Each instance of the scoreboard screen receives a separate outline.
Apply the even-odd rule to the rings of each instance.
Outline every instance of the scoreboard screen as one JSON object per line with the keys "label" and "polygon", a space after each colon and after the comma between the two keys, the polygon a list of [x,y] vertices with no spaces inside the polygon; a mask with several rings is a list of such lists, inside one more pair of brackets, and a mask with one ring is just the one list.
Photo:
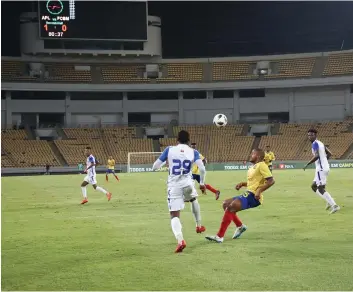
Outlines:
{"label": "scoreboard screen", "polygon": [[39,32],[41,38],[60,39],[75,39],[110,40],[133,41],[147,41],[147,1],[84,1],[71,0],[67,1],[59,0],[49,0],[47,1],[39,1]]}

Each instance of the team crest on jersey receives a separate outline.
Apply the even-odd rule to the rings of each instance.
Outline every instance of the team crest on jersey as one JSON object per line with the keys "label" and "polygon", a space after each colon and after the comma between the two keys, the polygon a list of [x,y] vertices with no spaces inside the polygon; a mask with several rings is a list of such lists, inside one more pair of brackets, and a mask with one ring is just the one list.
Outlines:
{"label": "team crest on jersey", "polygon": [[184,152],[184,150],[182,149],[179,151]]}

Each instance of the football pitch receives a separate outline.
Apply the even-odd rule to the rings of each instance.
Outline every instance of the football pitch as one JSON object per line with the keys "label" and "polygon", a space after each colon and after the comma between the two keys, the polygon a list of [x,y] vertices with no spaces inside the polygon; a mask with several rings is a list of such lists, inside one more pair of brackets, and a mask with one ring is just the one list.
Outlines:
{"label": "football pitch", "polygon": [[305,172],[301,170],[274,170],[276,184],[264,194],[264,206],[238,214],[249,229],[238,241],[230,239],[235,229],[231,224],[223,244],[207,242],[203,236],[216,234],[223,215],[222,200],[241,193],[234,190],[235,184],[246,179],[246,171],[222,172],[207,172],[207,182],[223,191],[220,200],[216,201],[211,193],[199,197],[203,222],[207,230],[205,234],[196,234],[194,220],[188,204],[181,216],[187,247],[182,254],[174,254],[176,241],[171,230],[166,200],[166,172],[120,174],[120,183],[111,177],[109,183],[105,182],[104,175],[98,175],[98,184],[112,192],[112,200],[108,202],[103,194],[88,187],[89,204],[79,205],[82,198],[80,184],[84,175],[9,177],[2,178],[2,290],[94,290],[247,290],[353,290],[353,194],[352,189],[353,169],[335,169],[330,172],[328,190],[342,208],[340,212],[329,216],[325,208],[325,202],[309,189],[315,172],[311,169]]}

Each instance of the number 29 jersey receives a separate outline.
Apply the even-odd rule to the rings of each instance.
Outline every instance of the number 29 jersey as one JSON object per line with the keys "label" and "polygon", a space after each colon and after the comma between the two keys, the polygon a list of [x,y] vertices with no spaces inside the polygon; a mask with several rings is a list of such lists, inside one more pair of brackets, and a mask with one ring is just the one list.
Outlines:
{"label": "number 29 jersey", "polygon": [[192,148],[185,144],[179,144],[176,146],[170,146],[166,148],[159,158],[163,162],[168,161],[169,166],[169,170],[168,181],[167,180],[168,187],[178,187],[182,188],[193,184],[192,177],[191,169],[194,162],[200,159],[200,155],[198,151]]}

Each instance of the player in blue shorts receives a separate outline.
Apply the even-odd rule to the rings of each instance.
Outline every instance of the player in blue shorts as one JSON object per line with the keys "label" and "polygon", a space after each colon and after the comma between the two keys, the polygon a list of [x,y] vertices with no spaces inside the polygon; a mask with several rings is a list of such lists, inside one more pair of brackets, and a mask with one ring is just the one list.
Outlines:
{"label": "player in blue shorts", "polygon": [[113,174],[113,176],[117,179],[115,180],[119,181],[119,179],[117,175],[115,173],[115,161],[112,156],[110,156],[107,162],[106,180],[108,183],[108,174]]}
{"label": "player in blue shorts", "polygon": [[[198,166],[194,163],[192,167],[192,178],[200,184],[200,174]],[[206,189],[209,190],[213,193],[214,193],[216,200],[218,200],[220,196],[220,191],[216,189],[209,184],[205,184]],[[206,158],[200,153],[200,158],[204,164],[204,166],[207,162]],[[196,144],[195,142],[191,144],[191,147],[196,150]],[[204,189],[203,193],[205,194],[206,192]]]}
{"label": "player in blue shorts", "polygon": [[262,193],[269,188],[275,183],[269,168],[264,161],[265,152],[260,149],[254,149],[251,154],[250,161],[254,165],[248,169],[247,182],[241,182],[236,185],[236,190],[240,190],[243,186],[248,188],[242,195],[228,199],[223,202],[223,208],[225,212],[223,218],[219,231],[216,236],[207,236],[206,239],[220,243],[222,243],[225,234],[229,224],[233,221],[237,227],[232,239],[239,238],[243,232],[247,231],[247,228],[241,221],[237,215],[237,212],[251,208],[257,207],[262,204],[263,198]]}

